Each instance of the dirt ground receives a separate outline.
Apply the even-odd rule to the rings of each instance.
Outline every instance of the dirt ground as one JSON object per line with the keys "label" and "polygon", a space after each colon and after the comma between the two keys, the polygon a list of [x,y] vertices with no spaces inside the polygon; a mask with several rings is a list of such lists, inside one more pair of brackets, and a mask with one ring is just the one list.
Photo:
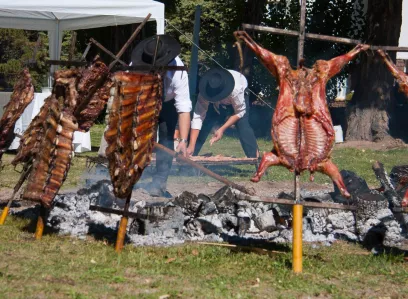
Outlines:
{"label": "dirt ground", "polygon": [[405,142],[400,139],[389,139],[382,141],[378,142],[362,141],[347,141],[342,143],[338,143],[334,146],[337,148],[352,148],[361,149],[382,150],[387,150],[401,148],[408,148],[408,144],[404,143]]}

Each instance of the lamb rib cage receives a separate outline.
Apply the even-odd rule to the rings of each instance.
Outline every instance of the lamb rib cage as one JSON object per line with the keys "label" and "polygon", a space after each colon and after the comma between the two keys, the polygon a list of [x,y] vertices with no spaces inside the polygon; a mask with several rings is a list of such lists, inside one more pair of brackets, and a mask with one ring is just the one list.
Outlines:
{"label": "lamb rib cage", "polygon": [[162,94],[161,79],[159,75],[154,75],[139,73],[116,72],[113,77],[115,85],[115,94],[109,118],[109,124],[108,129],[105,133],[105,138],[108,144],[106,154],[109,161],[109,170],[112,180],[114,188],[114,192],[117,197],[126,198],[132,191],[133,186],[140,177],[144,169],[149,163],[151,159],[159,113],[160,113],[162,102],[161,98]]}
{"label": "lamb rib cage", "polygon": [[275,112],[273,116],[271,133],[274,147],[271,152],[264,154],[257,172],[251,180],[258,182],[268,167],[275,165],[282,165],[297,173],[308,170],[312,173],[318,171],[330,176],[345,197],[350,197],[337,167],[329,158],[334,145],[334,130],[326,99],[325,87],[329,79],[336,74],[362,50],[367,50],[368,46],[359,45],[347,54],[334,58],[329,61],[317,60],[312,69],[300,66],[296,71],[292,69],[288,60],[285,56],[277,55],[261,47],[253,41],[251,37],[244,31],[238,31],[234,33],[238,41],[242,40],[256,55],[263,64],[278,81],[280,92]]}
{"label": "lamb rib cage", "polygon": [[4,113],[0,121],[0,161],[3,154],[8,148],[11,144],[14,138],[14,128],[15,124],[18,119],[22,114],[27,106],[30,104],[34,97],[34,89],[31,77],[29,73],[28,69],[23,69],[19,77],[19,79],[14,86],[13,92],[10,98],[9,102],[4,108]]}

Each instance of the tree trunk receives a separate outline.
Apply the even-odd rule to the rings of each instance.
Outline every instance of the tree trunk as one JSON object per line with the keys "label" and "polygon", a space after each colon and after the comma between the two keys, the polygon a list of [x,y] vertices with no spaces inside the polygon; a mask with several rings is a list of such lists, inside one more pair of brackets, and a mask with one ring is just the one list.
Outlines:
{"label": "tree trunk", "polygon": [[[361,54],[361,60],[360,67],[355,75],[356,81],[353,83],[355,92],[348,108],[347,115],[347,127],[346,140],[355,140],[378,141],[390,138],[389,125],[389,117],[393,108],[394,100],[394,96],[392,91],[394,79],[386,68],[383,62],[375,52],[369,51],[365,54]],[[369,0],[366,18],[366,43],[374,45],[382,45],[397,46],[399,39],[402,20],[402,0]],[[390,56],[395,60],[396,52],[389,52]]]}
{"label": "tree trunk", "polygon": [[[244,23],[256,25],[260,25],[264,14],[266,10],[266,6],[267,2],[266,0],[254,0],[246,2],[245,7],[244,18],[243,16]],[[242,71],[246,78],[247,78],[248,82],[252,82],[253,68],[253,60],[255,57],[252,51],[247,47],[243,47],[243,55],[244,65]]]}

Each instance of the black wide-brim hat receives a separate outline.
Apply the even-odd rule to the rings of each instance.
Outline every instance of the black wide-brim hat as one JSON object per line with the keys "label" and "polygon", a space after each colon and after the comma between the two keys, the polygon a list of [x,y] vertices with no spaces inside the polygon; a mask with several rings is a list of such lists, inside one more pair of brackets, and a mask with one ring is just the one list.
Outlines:
{"label": "black wide-brim hat", "polygon": [[210,102],[217,102],[222,100],[229,96],[232,92],[234,88],[235,84],[234,78],[232,74],[228,70],[221,68],[212,68],[203,75],[200,80],[199,85],[199,94],[206,100]]}
{"label": "black wide-brim hat", "polygon": [[[155,66],[167,66],[181,51],[181,47],[177,40],[170,36],[166,35],[156,35],[145,39],[138,43],[132,52],[131,56],[132,66],[144,65],[152,65],[154,60],[154,54],[157,46],[157,52],[156,57]],[[158,45],[157,44],[157,39],[159,40]]]}

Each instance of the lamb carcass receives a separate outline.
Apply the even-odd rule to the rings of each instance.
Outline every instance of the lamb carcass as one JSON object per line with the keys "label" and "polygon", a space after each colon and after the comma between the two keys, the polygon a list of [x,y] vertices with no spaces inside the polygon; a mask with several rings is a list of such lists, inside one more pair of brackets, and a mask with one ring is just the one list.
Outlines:
{"label": "lamb carcass", "polygon": [[34,89],[31,77],[29,73],[28,69],[23,69],[20,75],[18,80],[14,86],[14,89],[9,102],[4,108],[4,113],[0,121],[0,162],[4,152],[6,151],[11,144],[14,138],[14,130],[15,124],[18,119],[22,114],[27,106],[30,104],[34,97]]}
{"label": "lamb carcass", "polygon": [[377,50],[377,51],[382,58],[386,65],[388,69],[397,81],[398,82],[400,91],[403,92],[408,98],[408,75],[406,74],[402,71],[397,68],[397,67],[388,55],[382,50]]}
{"label": "lamb carcass", "polygon": [[109,170],[114,189],[115,195],[120,198],[126,198],[131,194],[133,186],[140,177],[145,167],[150,163],[158,121],[158,117],[162,106],[162,91],[160,75],[156,75],[130,72],[118,72],[113,75],[113,80],[115,87],[115,93],[109,117],[108,129],[105,133],[105,138],[108,145],[106,151],[106,155],[109,161]]}
{"label": "lamb carcass", "polygon": [[329,158],[334,145],[334,130],[326,99],[326,85],[329,79],[338,73],[347,63],[353,59],[362,51],[368,49],[368,45],[359,45],[346,54],[332,59],[328,61],[318,60],[311,69],[301,66],[296,70],[292,69],[288,60],[285,56],[277,55],[261,47],[253,41],[251,37],[244,31],[238,31],[233,34],[238,40],[243,40],[265,66],[278,81],[280,93],[272,121],[272,128],[271,133],[274,147],[271,152],[264,154],[258,170],[251,180],[257,183],[269,166],[276,165],[282,165],[297,173],[307,170],[312,174],[316,171],[324,173],[330,177],[345,197],[350,197],[337,167]]}

